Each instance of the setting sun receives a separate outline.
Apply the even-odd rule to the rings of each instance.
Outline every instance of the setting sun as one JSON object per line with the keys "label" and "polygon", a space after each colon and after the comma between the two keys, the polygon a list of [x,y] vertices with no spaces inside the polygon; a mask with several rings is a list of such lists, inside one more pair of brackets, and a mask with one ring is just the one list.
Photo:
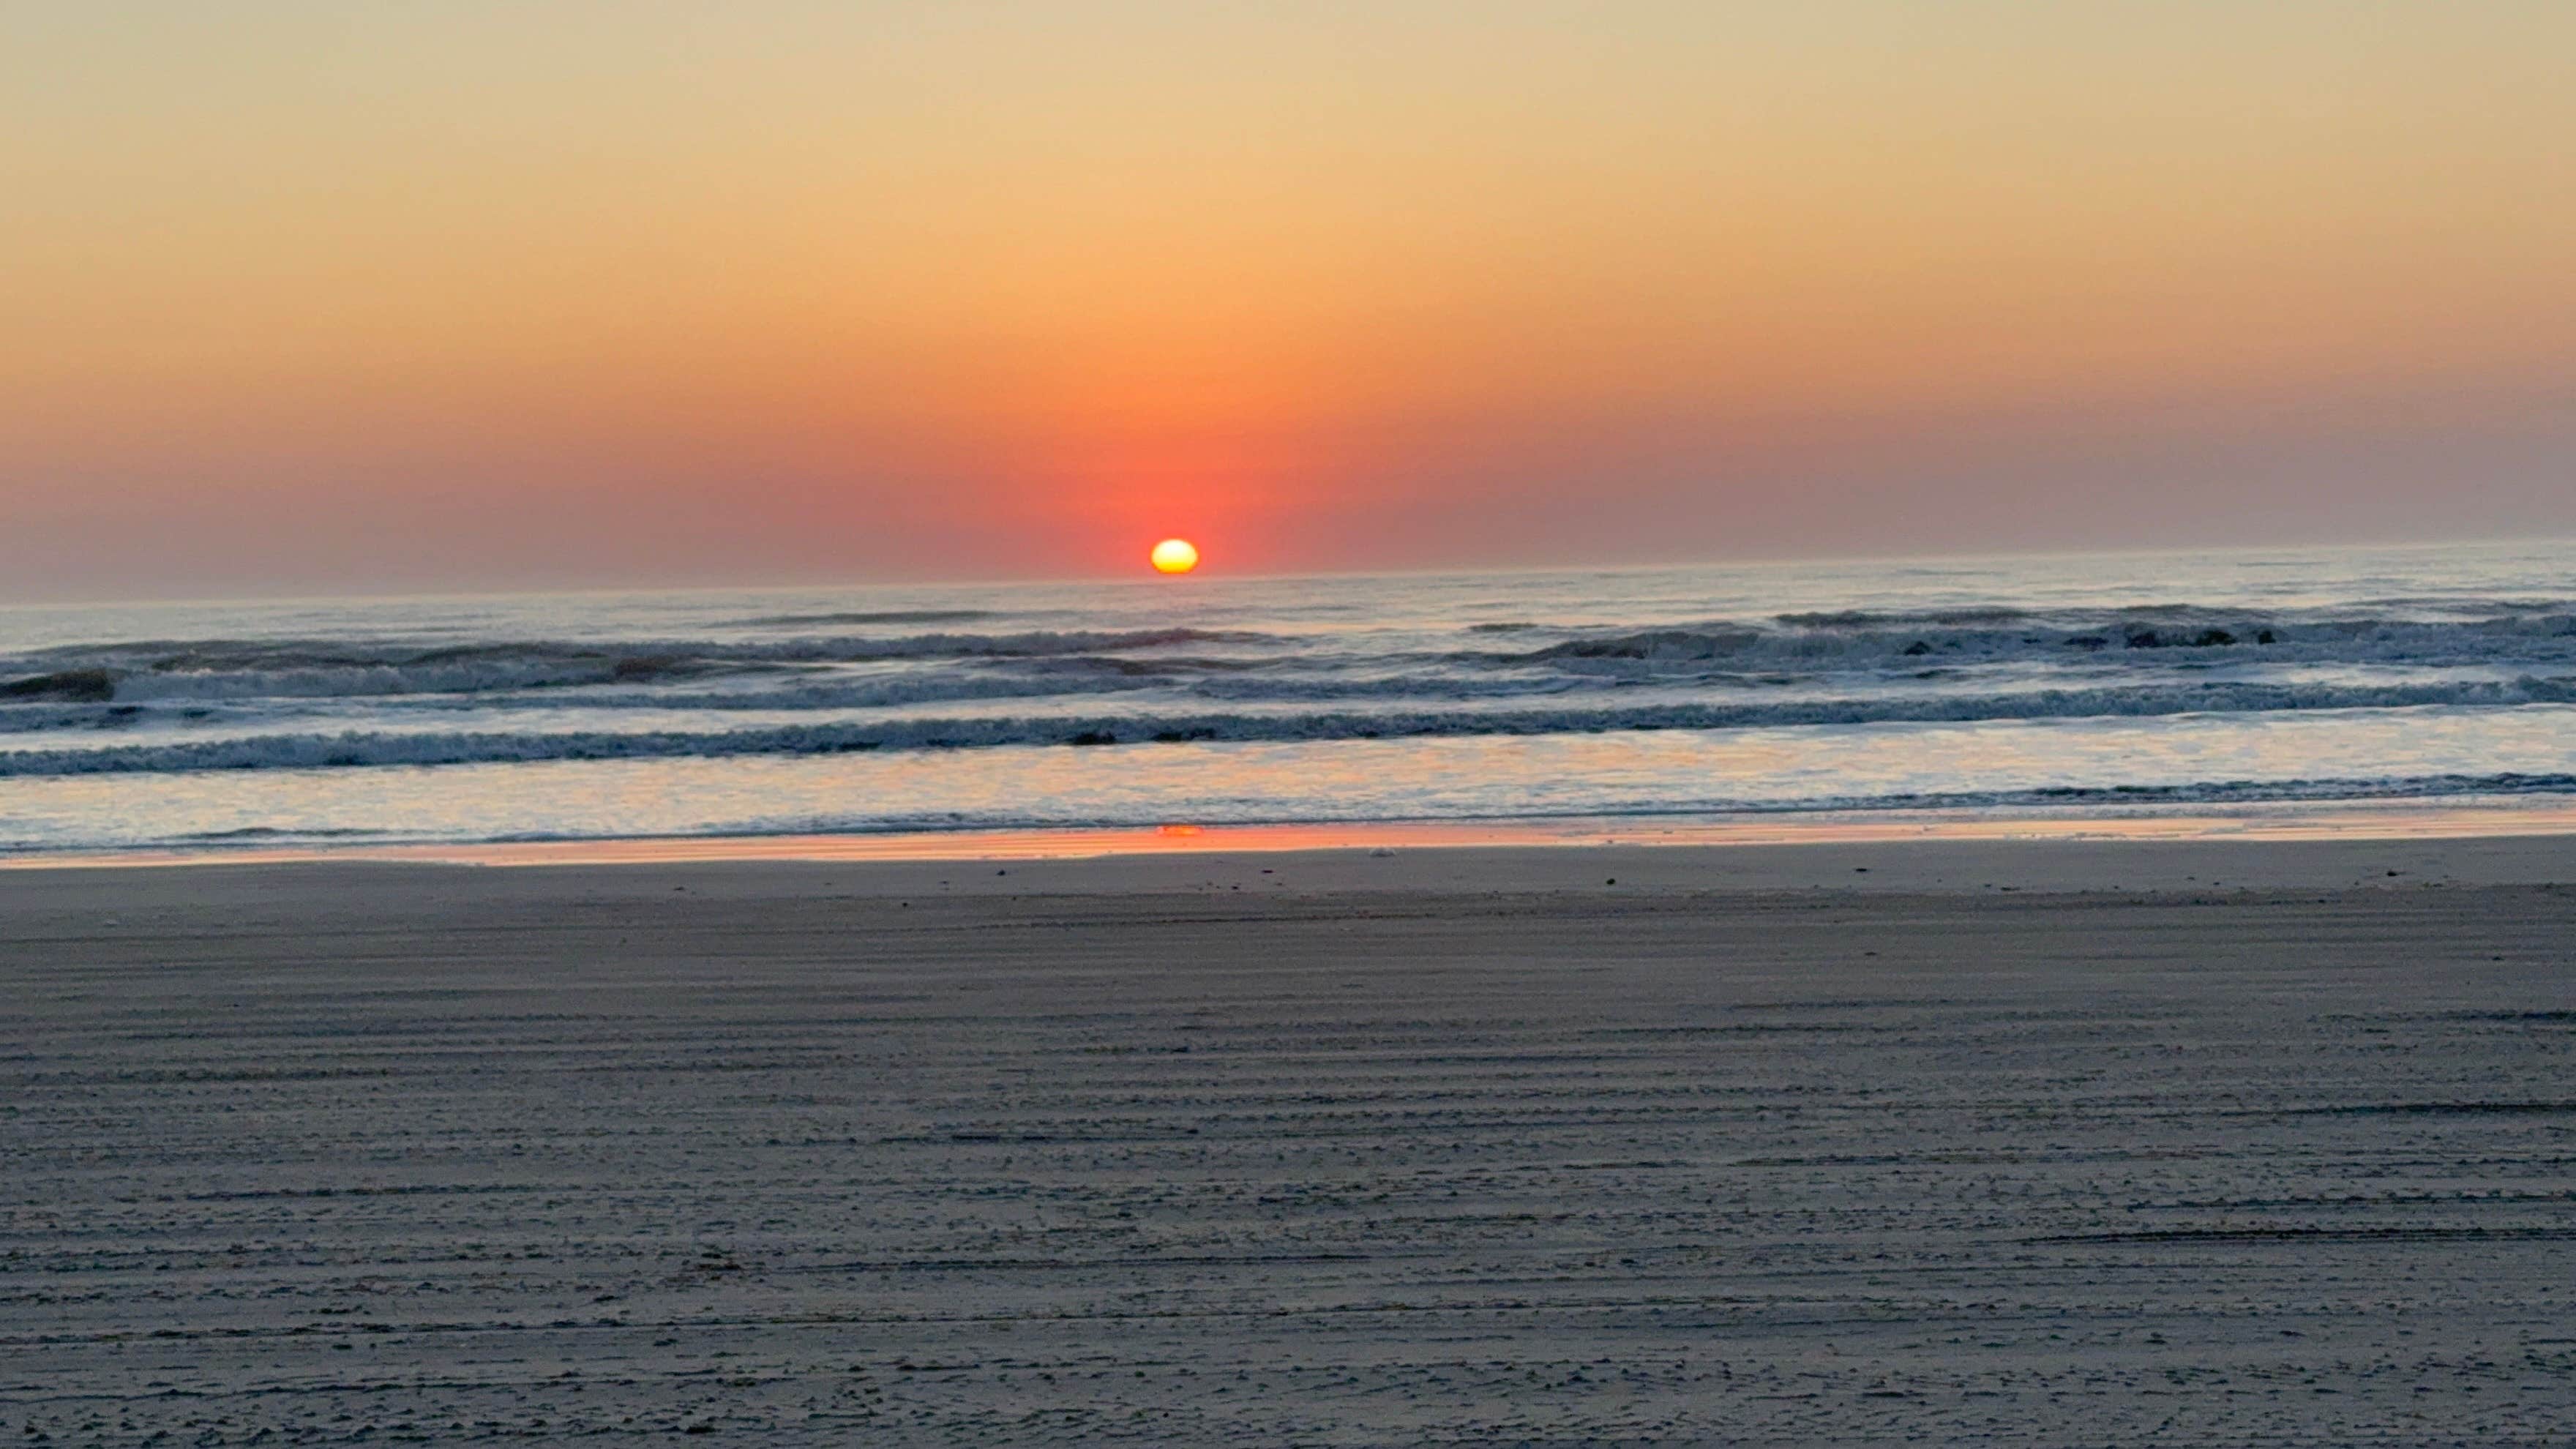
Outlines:
{"label": "setting sun", "polygon": [[1170,538],[1157,543],[1150,552],[1150,560],[1155,570],[1168,574],[1183,574],[1194,570],[1200,560],[1198,550],[1189,541],[1178,538]]}

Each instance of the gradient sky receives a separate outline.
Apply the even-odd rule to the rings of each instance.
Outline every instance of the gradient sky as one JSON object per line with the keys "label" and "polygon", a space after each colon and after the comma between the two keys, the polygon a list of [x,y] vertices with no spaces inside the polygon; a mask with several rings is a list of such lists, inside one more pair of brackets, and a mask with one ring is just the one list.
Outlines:
{"label": "gradient sky", "polygon": [[2550,3],[1482,3],[322,4],[0,5],[0,597],[1074,575],[1136,571],[1152,538],[1183,532],[1228,572],[2576,532],[2576,4]]}

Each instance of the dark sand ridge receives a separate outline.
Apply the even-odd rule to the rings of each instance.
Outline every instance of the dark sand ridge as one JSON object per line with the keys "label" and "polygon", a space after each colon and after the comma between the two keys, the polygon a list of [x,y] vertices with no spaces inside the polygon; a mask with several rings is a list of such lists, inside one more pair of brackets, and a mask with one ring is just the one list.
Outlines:
{"label": "dark sand ridge", "polygon": [[222,1443],[684,1430],[774,1442],[1862,1440],[2562,1443],[2576,1418],[2576,839],[1450,851],[1087,861],[669,865],[504,870],[370,864],[0,872],[0,1434]]}

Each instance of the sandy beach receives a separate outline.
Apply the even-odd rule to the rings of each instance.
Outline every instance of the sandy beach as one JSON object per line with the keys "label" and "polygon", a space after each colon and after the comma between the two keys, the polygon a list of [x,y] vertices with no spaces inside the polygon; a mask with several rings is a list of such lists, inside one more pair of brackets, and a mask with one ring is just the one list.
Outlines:
{"label": "sandy beach", "polygon": [[507,868],[337,862],[0,872],[0,1436],[14,1442],[302,1443],[701,1433],[759,1443],[2036,1442],[2565,1443],[2576,1418],[2576,837],[2413,841],[1848,843],[1787,847],[1333,851],[1021,861],[655,863]]}

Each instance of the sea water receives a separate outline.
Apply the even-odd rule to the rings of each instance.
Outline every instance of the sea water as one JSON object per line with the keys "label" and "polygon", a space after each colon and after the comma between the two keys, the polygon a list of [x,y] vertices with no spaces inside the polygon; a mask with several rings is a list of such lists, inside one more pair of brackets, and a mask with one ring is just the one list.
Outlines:
{"label": "sea water", "polygon": [[2278,802],[2576,796],[2576,543],[2533,543],[1357,576],[771,589],[15,608],[0,612],[0,849],[8,852],[1258,823],[1717,819],[1835,812],[2206,812]]}

